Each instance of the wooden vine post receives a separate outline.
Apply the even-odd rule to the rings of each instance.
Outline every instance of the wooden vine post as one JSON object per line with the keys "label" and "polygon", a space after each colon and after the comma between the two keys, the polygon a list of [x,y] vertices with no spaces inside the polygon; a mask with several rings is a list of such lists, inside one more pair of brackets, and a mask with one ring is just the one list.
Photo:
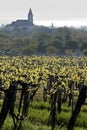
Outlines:
{"label": "wooden vine post", "polygon": [[78,116],[82,106],[84,104],[87,94],[87,86],[83,85],[80,91],[76,105],[71,117],[68,124],[67,129],[68,130],[73,130],[75,123],[76,120]]}
{"label": "wooden vine post", "polygon": [[56,118],[56,102],[57,96],[57,92],[53,92],[55,93],[51,93],[51,98],[50,96],[51,100],[50,99],[51,103],[51,113],[50,114],[51,118],[51,122],[52,130],[54,130],[55,126]]}
{"label": "wooden vine post", "polygon": [[16,82],[12,82],[9,88],[10,89],[3,90],[2,88],[2,91],[4,91],[5,95],[2,108],[0,114],[0,128],[1,128],[3,124],[8,113],[8,111],[11,116],[12,114],[13,120],[14,122],[14,103],[16,99],[16,90],[17,84],[14,83]]}

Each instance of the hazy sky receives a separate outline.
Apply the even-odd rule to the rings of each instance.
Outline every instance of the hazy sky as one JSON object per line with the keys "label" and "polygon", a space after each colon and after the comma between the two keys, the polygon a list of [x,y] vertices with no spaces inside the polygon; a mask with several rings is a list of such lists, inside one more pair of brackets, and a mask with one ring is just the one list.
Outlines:
{"label": "hazy sky", "polygon": [[9,20],[10,19],[27,19],[27,15],[29,11],[30,7],[31,8],[34,15],[34,20],[59,20],[74,19],[72,20],[77,19],[77,20],[79,19],[86,20],[87,18],[87,0],[0,0],[0,20],[7,19]]}

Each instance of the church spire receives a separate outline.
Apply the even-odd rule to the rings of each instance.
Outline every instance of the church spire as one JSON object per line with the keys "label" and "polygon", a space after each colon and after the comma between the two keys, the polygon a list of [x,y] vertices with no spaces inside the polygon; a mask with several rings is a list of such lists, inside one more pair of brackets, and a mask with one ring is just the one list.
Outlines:
{"label": "church spire", "polygon": [[33,15],[31,8],[30,7],[29,14],[29,15]]}
{"label": "church spire", "polygon": [[33,24],[33,14],[31,8],[30,9],[28,14],[28,18],[29,22]]}

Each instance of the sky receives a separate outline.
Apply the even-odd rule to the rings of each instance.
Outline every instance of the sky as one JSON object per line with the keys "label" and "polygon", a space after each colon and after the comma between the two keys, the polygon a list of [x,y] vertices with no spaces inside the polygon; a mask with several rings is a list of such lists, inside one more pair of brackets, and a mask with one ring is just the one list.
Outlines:
{"label": "sky", "polygon": [[0,0],[0,24],[4,24],[9,23],[18,19],[27,19],[27,15],[28,13],[30,8],[31,8],[34,16],[34,22],[38,24],[40,23],[38,22],[42,22],[42,24],[45,24],[49,22],[51,24],[52,22],[56,24],[58,24],[58,22],[59,20],[59,24],[63,25],[64,24],[68,24],[68,25],[72,23],[78,25],[80,24],[87,25],[87,0]]}

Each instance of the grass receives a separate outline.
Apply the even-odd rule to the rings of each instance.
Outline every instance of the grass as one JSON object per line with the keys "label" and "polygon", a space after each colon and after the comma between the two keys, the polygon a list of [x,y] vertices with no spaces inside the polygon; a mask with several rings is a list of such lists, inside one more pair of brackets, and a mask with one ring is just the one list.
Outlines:
{"label": "grass", "polygon": [[87,128],[87,114],[83,112],[82,111],[79,115],[75,124],[76,124],[76,126]]}
{"label": "grass", "polygon": [[44,124],[47,124],[49,117],[50,112],[45,109],[40,109],[42,110],[37,109],[33,108],[35,109],[30,109],[29,112],[30,113],[28,118],[29,118],[30,121],[37,122]]}
{"label": "grass", "polygon": [[[32,101],[29,107],[29,110],[27,118],[22,122],[21,130],[51,130],[51,128],[50,123],[48,126],[48,122],[50,114],[50,104],[47,102],[41,101],[37,102],[39,101]],[[69,120],[71,115],[71,110],[70,106],[68,109],[67,103],[64,103],[62,106],[62,111],[61,113],[57,113],[56,111],[56,119],[57,119],[56,123],[55,130],[60,130],[61,127],[61,130],[67,130],[66,126],[67,126]],[[83,106],[79,115],[75,124],[74,130],[86,130],[87,128],[87,121],[86,106]],[[1,130],[13,130],[13,123],[12,118],[8,115]]]}
{"label": "grass", "polygon": [[1,129],[2,130],[13,130],[13,122],[11,117],[7,116],[7,117]]}
{"label": "grass", "polygon": [[50,110],[50,104],[47,102],[42,101],[36,102],[38,101],[33,101],[33,103],[31,103],[31,107],[37,109],[46,109]]}

